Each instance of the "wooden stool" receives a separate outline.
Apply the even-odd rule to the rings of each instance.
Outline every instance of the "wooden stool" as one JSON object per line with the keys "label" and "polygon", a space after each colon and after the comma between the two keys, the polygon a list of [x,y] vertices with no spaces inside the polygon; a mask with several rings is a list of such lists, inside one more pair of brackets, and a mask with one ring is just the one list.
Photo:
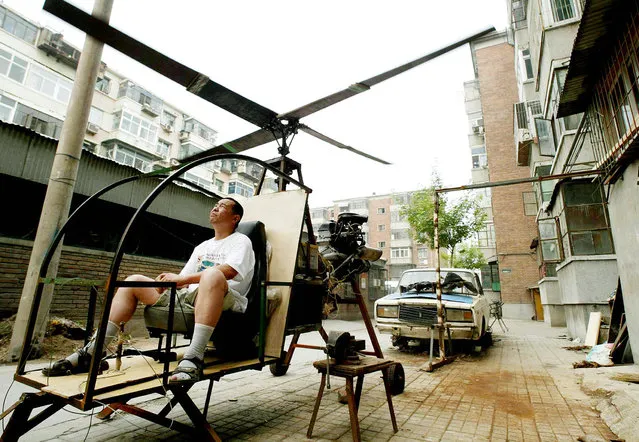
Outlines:
{"label": "wooden stool", "polygon": [[[361,359],[361,363],[356,365],[350,364],[335,364],[335,360],[331,359],[329,367],[329,375],[332,376],[345,378],[348,403],[352,435],[354,441],[361,441],[358,415],[358,410],[364,375],[378,370],[382,371],[387,400],[394,432],[398,431],[392,400],[390,389],[388,370],[395,362],[390,360],[380,359],[373,357],[366,357]],[[322,375],[321,381],[312,416],[307,433],[307,437],[311,438],[313,429],[323,394],[326,381],[327,360],[318,360],[312,364]],[[353,390],[353,377],[357,376],[357,383],[355,393]]]}

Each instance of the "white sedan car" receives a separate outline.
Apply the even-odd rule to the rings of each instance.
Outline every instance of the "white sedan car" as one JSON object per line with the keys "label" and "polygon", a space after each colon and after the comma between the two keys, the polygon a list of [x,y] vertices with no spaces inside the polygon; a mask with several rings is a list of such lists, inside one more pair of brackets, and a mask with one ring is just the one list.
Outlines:
{"label": "white sedan car", "polygon": [[[391,333],[393,345],[403,348],[425,344],[430,339],[432,326],[437,324],[436,269],[413,269],[403,272],[396,291],[375,301],[375,318],[377,327],[381,333]],[[476,345],[488,346],[492,342],[489,328],[490,308],[488,299],[484,296],[479,278],[471,269],[441,269],[442,297],[445,320],[450,325],[451,339],[471,341]],[[438,334],[435,328],[434,336],[437,340]]]}

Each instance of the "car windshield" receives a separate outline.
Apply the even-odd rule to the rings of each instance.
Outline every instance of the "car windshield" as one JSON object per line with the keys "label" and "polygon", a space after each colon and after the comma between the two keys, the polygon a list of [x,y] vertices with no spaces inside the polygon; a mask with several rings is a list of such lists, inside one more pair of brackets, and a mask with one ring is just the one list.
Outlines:
{"label": "car windshield", "polygon": [[[424,293],[435,293],[436,289],[436,272],[433,270],[426,270],[422,271],[412,271],[404,273],[401,278],[397,289],[395,293],[407,294]],[[449,271],[445,271],[441,270],[441,276],[442,292],[449,293],[473,295],[477,295],[479,291],[475,283],[474,273],[467,271],[455,270]]]}

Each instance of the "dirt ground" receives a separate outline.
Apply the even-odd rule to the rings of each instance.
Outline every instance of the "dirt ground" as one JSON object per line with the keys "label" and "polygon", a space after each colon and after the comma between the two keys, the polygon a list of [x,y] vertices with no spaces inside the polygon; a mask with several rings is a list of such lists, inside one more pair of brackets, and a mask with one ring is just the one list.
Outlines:
{"label": "dirt ground", "polygon": [[[58,360],[72,353],[76,350],[84,345],[83,337],[85,332],[82,325],[70,320],[63,318],[54,317],[49,320],[42,346],[41,354],[35,356],[39,359],[47,359]],[[15,315],[0,321],[0,363],[5,363],[10,362],[7,357],[15,319]],[[134,345],[138,348],[145,348],[151,345],[146,337],[133,337],[125,335],[126,343]]]}

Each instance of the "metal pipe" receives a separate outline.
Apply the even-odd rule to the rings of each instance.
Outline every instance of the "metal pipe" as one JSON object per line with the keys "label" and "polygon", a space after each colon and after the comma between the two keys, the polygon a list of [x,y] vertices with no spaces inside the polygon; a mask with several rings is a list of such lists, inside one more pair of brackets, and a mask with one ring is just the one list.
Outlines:
{"label": "metal pipe", "polygon": [[444,327],[444,314],[442,300],[441,273],[441,263],[439,237],[439,229],[438,220],[440,200],[439,193],[435,190],[434,197],[434,209],[433,213],[434,229],[434,245],[436,253],[436,284],[437,306],[438,339],[439,341],[440,355],[440,359],[445,360]]}
{"label": "metal pipe", "polygon": [[587,170],[575,172],[551,175],[536,177],[532,177],[483,183],[466,185],[462,186],[446,188],[434,189],[435,194],[464,190],[478,189],[492,187],[498,187],[517,184],[557,180],[569,178],[603,174],[605,172],[597,168],[592,170]]}

